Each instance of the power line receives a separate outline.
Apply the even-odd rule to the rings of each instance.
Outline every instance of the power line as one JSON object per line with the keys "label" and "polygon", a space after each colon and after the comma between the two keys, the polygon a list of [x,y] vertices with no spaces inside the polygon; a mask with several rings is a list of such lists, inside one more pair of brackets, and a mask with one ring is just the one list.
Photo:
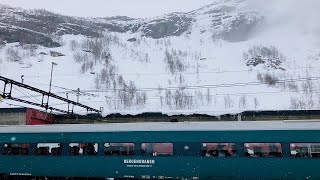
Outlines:
{"label": "power line", "polygon": [[[194,89],[192,90],[199,89],[207,89],[226,88],[237,87],[252,86],[267,85],[270,83],[266,82],[248,82],[246,83],[239,83],[223,84],[209,85],[193,86],[177,87],[157,88],[139,88],[135,90],[140,91],[144,91],[149,92],[163,90],[173,90],[184,89],[182,90],[189,89]],[[279,83],[298,82],[311,81],[320,80],[320,77],[306,77],[306,78],[286,79],[281,80],[277,80],[273,83]],[[87,92],[95,93],[110,92],[119,91],[123,91],[126,89],[107,89],[105,90],[83,90],[80,92],[85,93],[89,93]],[[59,94],[66,93],[68,92],[59,92],[55,94]],[[72,90],[72,92],[76,92],[76,90]],[[89,94],[92,95],[94,94]],[[35,97],[37,96],[32,96]]]}
{"label": "power line", "polygon": [[[22,91],[26,92],[24,93],[21,91],[17,88],[13,86],[14,89],[18,91],[24,95],[26,96],[23,97],[27,98],[32,99],[41,103],[42,102],[34,97],[32,97],[34,96],[24,90]],[[26,93],[30,95],[28,96],[27,96],[25,93]]]}
{"label": "power line", "polygon": [[[268,82],[248,82],[244,83],[240,83],[220,84],[205,85],[191,86],[182,86],[178,87],[152,88],[139,88],[135,90],[140,91],[150,91],[169,90],[175,90],[184,89],[182,90],[191,89],[207,89],[226,88],[236,87],[255,86],[266,85],[271,84]],[[288,79],[278,80],[274,80],[274,83],[278,83],[295,82],[311,81],[320,80],[320,77],[309,77],[305,78]],[[119,88],[121,89],[115,89],[95,90],[82,90],[82,92],[96,92],[96,93],[100,92],[104,92],[123,91],[127,89]]]}
{"label": "power line", "polygon": [[[49,86],[50,84],[35,82],[29,81],[24,81],[26,82],[36,84],[42,85]],[[54,85],[50,85],[53,87],[54,87],[66,90],[72,90],[74,89],[67,88],[60,86]]]}
{"label": "power line", "polygon": [[[304,90],[293,90],[289,91],[283,91],[267,92],[263,92],[245,93],[247,92],[241,93],[234,93],[218,94],[214,94],[206,95],[208,94],[200,95],[187,95],[184,97],[204,97],[211,96],[209,97],[226,96],[238,96],[255,95],[270,95],[288,93],[295,93],[304,92]],[[146,98],[149,100],[160,100],[161,98],[165,98],[162,96],[154,96]],[[101,101],[103,100],[100,100],[96,101],[85,101],[80,103],[95,103],[102,102],[100,103],[107,102],[107,100]],[[112,97],[107,97],[107,99],[116,100],[118,101],[122,99],[120,99]],[[52,106],[66,105],[66,103],[60,103],[59,104],[55,104]],[[308,91],[311,93],[320,93],[320,89],[319,91]]]}
{"label": "power line", "polygon": [[[177,74],[191,75],[200,74],[215,74],[232,73],[251,72],[270,71],[280,71],[280,69],[258,69],[254,70],[228,70],[214,71],[196,72],[177,72]],[[146,76],[165,75],[172,75],[172,73],[166,72],[162,73],[113,73],[109,75],[116,75],[135,76]],[[60,74],[54,76],[57,77],[66,77],[70,76],[70,77],[74,76],[79,77],[83,76],[84,77],[89,76],[87,77],[97,75],[95,74],[85,75],[77,74]],[[290,68],[286,68],[285,71],[289,70],[306,69],[313,69],[320,68],[320,66],[316,66],[312,67],[302,67]],[[33,76],[24,76],[27,77],[39,77],[48,76],[46,75],[37,75]]]}

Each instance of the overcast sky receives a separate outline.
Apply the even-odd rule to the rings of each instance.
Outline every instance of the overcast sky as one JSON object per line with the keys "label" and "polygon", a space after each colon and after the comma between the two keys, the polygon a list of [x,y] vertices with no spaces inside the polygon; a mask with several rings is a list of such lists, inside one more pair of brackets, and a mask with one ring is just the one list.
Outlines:
{"label": "overcast sky", "polygon": [[134,17],[151,17],[173,12],[185,12],[193,10],[215,1],[217,0],[0,0],[0,3],[23,8],[27,9],[42,8],[55,12],[67,15],[79,16],[88,17],[101,17],[121,15],[125,16]]}

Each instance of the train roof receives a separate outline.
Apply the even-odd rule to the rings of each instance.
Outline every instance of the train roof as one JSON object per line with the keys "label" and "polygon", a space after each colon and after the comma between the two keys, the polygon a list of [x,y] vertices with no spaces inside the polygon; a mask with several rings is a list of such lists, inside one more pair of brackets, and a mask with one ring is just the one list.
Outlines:
{"label": "train roof", "polygon": [[32,126],[22,125],[14,126],[8,125],[4,125],[0,126],[0,133],[54,133],[81,132],[126,132],[149,131],[246,131],[269,130],[320,130],[320,120],[307,120],[305,121],[263,121],[253,122],[247,121],[219,122],[166,122],[144,123],[127,123],[93,124],[67,124],[45,125],[38,125]]}

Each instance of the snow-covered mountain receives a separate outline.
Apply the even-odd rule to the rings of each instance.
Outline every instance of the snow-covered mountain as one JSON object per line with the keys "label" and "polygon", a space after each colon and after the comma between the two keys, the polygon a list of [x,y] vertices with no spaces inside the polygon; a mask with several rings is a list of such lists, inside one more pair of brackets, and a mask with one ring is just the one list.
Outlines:
{"label": "snow-covered mountain", "polygon": [[[59,44],[50,44],[51,40],[44,36],[49,34],[60,35],[71,34],[76,35],[80,34],[89,37],[99,37],[103,31],[123,33],[138,33],[142,36],[158,39],[173,36],[179,36],[183,34],[189,34],[195,28],[202,33],[208,31],[217,38],[221,38],[232,41],[245,40],[250,32],[262,19],[258,12],[241,7],[242,1],[221,1],[187,13],[173,13],[158,17],[146,19],[135,19],[122,16],[103,18],[82,18],[65,16],[42,10],[33,10],[29,11],[8,7],[2,5],[0,13],[2,26],[3,37],[6,42],[19,42],[24,41],[27,43],[39,44],[48,47],[52,47],[59,46]],[[194,27],[195,26],[201,26],[201,28]],[[26,37],[23,39],[21,34]],[[43,43],[48,41],[48,44]]]}
{"label": "snow-covered mountain", "polygon": [[[76,89],[80,87],[80,102],[96,108],[104,107],[104,114],[116,112],[135,114],[142,112],[157,111],[172,114],[182,113],[186,114],[193,113],[219,114],[250,110],[291,109],[317,109],[320,105],[319,65],[320,55],[319,44],[320,30],[313,26],[298,26],[306,21],[288,20],[268,11],[253,5],[249,0],[215,0],[213,3],[190,12],[177,12],[153,18],[138,19],[122,16],[102,18],[85,18],[65,16],[42,10],[26,10],[0,5],[0,75],[20,81],[23,74],[24,83],[44,89],[48,89],[52,62],[58,63],[53,68],[53,93],[76,100]],[[13,95],[34,101],[41,101],[41,96],[17,88],[13,90]],[[67,105],[57,101],[50,101],[52,106],[65,109]],[[21,105],[4,99],[0,106],[8,106],[8,104]],[[78,109],[78,113],[86,113]]]}

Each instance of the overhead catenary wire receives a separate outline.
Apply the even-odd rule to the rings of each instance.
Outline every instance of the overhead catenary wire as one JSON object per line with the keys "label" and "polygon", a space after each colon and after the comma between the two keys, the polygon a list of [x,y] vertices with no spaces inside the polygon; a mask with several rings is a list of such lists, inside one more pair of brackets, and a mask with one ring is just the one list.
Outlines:
{"label": "overhead catenary wire", "polygon": [[[228,109],[226,110],[196,110],[192,112],[195,113],[237,113],[247,111],[270,111],[279,111],[279,109]],[[166,110],[164,111],[173,112],[177,112],[179,113],[188,112],[188,110],[181,110],[177,109],[175,110]],[[19,107],[28,107],[26,106],[18,105],[6,103],[9,105],[11,105]],[[103,102],[107,102],[105,101],[89,101],[86,103]],[[302,109],[298,109],[286,108],[284,110],[300,110]],[[74,112],[77,113],[86,112],[83,110],[78,110]],[[64,105],[65,105],[65,103],[60,103],[62,104],[54,104],[51,106]],[[320,109],[320,106],[316,106],[312,108],[310,109]],[[312,91],[315,92],[320,92],[320,91]],[[274,93],[279,93],[277,92],[271,92]],[[222,95],[224,94],[220,94],[218,95]],[[235,94],[231,94],[229,95],[233,95]],[[87,102],[83,102],[81,103],[85,103]],[[240,92],[239,94],[241,94]],[[227,93],[226,95],[228,95]],[[212,96],[214,96],[213,94]],[[174,106],[173,104],[172,106]],[[308,110],[310,110],[309,108]]]}
{"label": "overhead catenary wire", "polygon": [[[66,90],[75,91],[77,91],[69,88],[66,88],[61,86],[53,85],[50,85],[52,86],[53,87],[62,89]],[[36,82],[28,81],[24,81],[26,82],[34,84],[37,84],[46,86],[50,86],[49,84]]]}
{"label": "overhead catenary wire", "polygon": [[[24,97],[27,98],[34,100],[41,103],[41,101],[37,99],[32,95],[25,90],[21,89],[23,90],[19,90],[19,88],[13,86],[13,90],[14,89],[25,95]],[[26,94],[26,93],[30,95],[29,96],[27,95]],[[25,92],[22,92],[23,91]]]}
{"label": "overhead catenary wire", "polygon": [[[238,87],[253,86],[267,85],[270,83],[266,82],[261,82],[256,81],[256,82],[237,83],[223,84],[212,84],[193,86],[174,87],[158,88],[160,87],[154,88],[137,88],[136,91],[144,91],[149,92],[163,90],[169,90],[169,91],[173,90],[177,90],[181,89],[186,90],[207,89],[226,88]],[[281,83],[296,82],[313,81],[320,80],[320,77],[304,77],[302,78],[290,79],[276,80],[275,83]],[[123,91],[126,89],[106,89],[102,90],[81,90],[82,93],[97,93],[110,92],[119,91]],[[65,94],[67,92],[58,92],[55,94],[60,94],[64,93]],[[72,92],[76,92],[76,90],[72,90]],[[34,96],[32,97],[36,97],[38,96]],[[22,98],[24,97],[19,97]]]}
{"label": "overhead catenary wire", "polygon": [[[55,94],[61,94],[72,93],[76,93],[74,94],[78,93],[78,91],[74,89],[67,88],[60,86],[54,85],[50,85],[53,87],[60,89],[67,90],[65,91],[59,92],[55,92]],[[34,84],[44,85],[45,86],[49,86],[50,84],[35,82],[30,81],[26,81],[26,82]],[[39,97],[43,95],[31,95],[29,96],[21,96],[18,98],[34,97]],[[91,96],[95,96],[95,94],[91,94],[85,93],[80,91],[80,94],[86,94]]]}
{"label": "overhead catenary wire", "polygon": [[[220,70],[214,71],[194,72],[177,72],[178,76],[179,74],[186,75],[207,74],[215,74],[232,73],[251,72],[270,71],[284,71],[280,69],[257,69],[255,70]],[[115,75],[134,76],[148,76],[167,75],[172,75],[172,73],[168,72],[161,72],[157,73],[112,73],[109,75]],[[91,77],[96,75],[98,74],[58,74],[54,76],[57,77],[70,77],[74,76],[79,77]],[[304,69],[313,69],[320,68],[320,66],[315,66],[311,67],[300,67],[290,68],[286,68],[285,71],[291,70]],[[46,75],[36,75],[32,76],[24,76],[27,77],[39,77],[48,76]]]}
{"label": "overhead catenary wire", "polygon": [[[218,73],[220,74],[234,72],[249,72],[272,71],[278,71],[281,69],[260,69],[258,70],[236,70],[230,71],[226,70],[222,71],[215,71],[201,72],[195,73],[197,72],[180,72],[176,74],[190,74],[194,75],[199,73],[202,74]],[[122,73],[123,74],[117,73],[115,73],[111,75],[133,75],[137,76],[150,75],[162,75],[160,74],[173,75],[170,73],[134,73],[130,74]],[[314,66],[312,67],[304,67],[290,68],[285,69],[287,70],[305,69],[309,69],[320,68],[320,66]],[[92,76],[96,74],[93,74],[87,75],[79,74],[71,74],[67,75],[54,75],[57,76]],[[73,91],[77,91],[72,89],[63,87],[62,86],[52,85],[52,87],[54,87],[66,90]],[[42,85],[49,86],[49,84],[36,82],[30,81],[24,81],[30,83]],[[42,77],[40,75],[36,75],[34,76],[24,76],[27,77]],[[60,94],[66,92],[59,92]],[[149,88],[148,88],[146,89],[151,89]],[[117,89],[115,90],[120,90],[118,89]],[[92,90],[93,92],[95,91],[93,90]],[[157,89],[159,89],[158,87]],[[113,88],[112,90],[114,90]],[[84,92],[83,90],[82,92]]]}
{"label": "overhead catenary wire", "polygon": [[[280,91],[268,92],[264,92],[246,93],[247,92],[239,93],[232,93],[218,94],[214,94],[206,95],[208,94],[200,95],[187,95],[184,97],[195,97],[193,98],[200,97],[207,97],[207,96],[211,97],[215,97],[222,96],[222,97],[229,96],[245,96],[258,95],[267,96],[277,94],[290,93],[294,93],[305,92],[302,90],[292,90],[290,91]],[[108,101],[106,100],[99,100],[95,101],[83,101],[80,103],[104,103]],[[160,100],[161,98],[165,98],[162,96],[154,96],[146,98],[149,100]],[[119,101],[122,99],[111,97],[106,97],[106,99]],[[58,103],[56,104],[51,105],[54,106],[66,105],[66,103]],[[320,90],[316,90],[318,91],[307,91],[310,93],[320,93]]]}
{"label": "overhead catenary wire", "polygon": [[[149,88],[137,88],[136,91],[150,91],[169,90],[175,90],[184,89],[182,90],[190,89],[194,90],[195,89],[207,89],[226,88],[238,87],[253,86],[267,85],[270,83],[265,81],[261,82],[256,81],[254,82],[235,83],[223,84],[208,84],[204,85],[186,86],[179,86],[167,87],[161,88],[163,87]],[[300,78],[292,79],[293,78],[280,80],[275,80],[275,84],[276,83],[297,82],[310,81],[320,80],[320,77],[308,77],[304,78]],[[82,92],[107,92],[120,91],[124,91],[127,89],[119,88],[115,89],[95,90],[82,90]]]}

